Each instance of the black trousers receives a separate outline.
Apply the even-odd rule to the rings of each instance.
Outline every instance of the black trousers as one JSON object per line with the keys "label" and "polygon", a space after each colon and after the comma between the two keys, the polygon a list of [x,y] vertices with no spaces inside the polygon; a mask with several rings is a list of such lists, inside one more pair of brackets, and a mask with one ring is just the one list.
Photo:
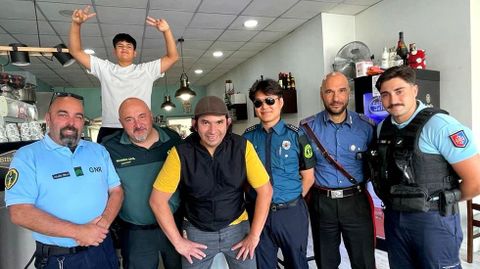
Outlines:
{"label": "black trousers", "polygon": [[330,198],[314,189],[312,189],[309,207],[314,247],[315,261],[319,269],[332,269],[337,268],[341,262],[339,247],[342,235],[349,257],[352,269],[375,269],[374,242],[374,232],[371,208],[368,193],[364,192],[348,197],[336,199]]}

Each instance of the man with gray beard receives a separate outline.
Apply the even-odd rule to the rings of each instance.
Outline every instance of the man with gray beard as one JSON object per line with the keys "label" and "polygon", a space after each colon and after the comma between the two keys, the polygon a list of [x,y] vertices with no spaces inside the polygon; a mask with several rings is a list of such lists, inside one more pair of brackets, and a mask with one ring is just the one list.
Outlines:
{"label": "man with gray beard", "polygon": [[[117,220],[119,227],[120,246],[123,259],[123,268],[137,268],[154,269],[158,268],[160,254],[166,269],[181,269],[180,256],[175,250],[158,225],[149,204],[149,199],[153,183],[164,162],[171,147],[180,143],[181,139],[177,133],[169,129],[153,125],[152,113],[145,102],[137,98],[128,98],[122,102],[119,108],[119,120],[122,125],[123,130],[104,138],[103,143],[109,152],[125,190],[125,198]],[[179,197],[177,193],[170,200],[170,208],[177,218],[177,224],[181,219],[181,212],[176,212],[179,206]]]}
{"label": "man with gray beard", "polygon": [[107,151],[101,145],[79,139],[84,126],[83,97],[74,94],[62,92],[54,94],[45,119],[50,132],[41,140],[21,148],[16,152],[5,179],[6,191],[5,200],[13,223],[33,231],[33,236],[36,241],[35,268],[70,268],[74,269],[89,268],[102,268],[109,269],[118,268],[118,263],[108,229],[118,212],[123,198],[123,193],[118,176]]}

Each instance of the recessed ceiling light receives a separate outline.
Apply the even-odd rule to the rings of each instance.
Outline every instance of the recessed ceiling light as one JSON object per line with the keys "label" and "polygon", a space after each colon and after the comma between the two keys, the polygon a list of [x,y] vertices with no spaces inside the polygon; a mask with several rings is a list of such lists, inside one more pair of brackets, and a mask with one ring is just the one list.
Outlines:
{"label": "recessed ceiling light", "polygon": [[95,54],[95,51],[92,49],[84,49],[84,51],[85,53],[90,55]]}
{"label": "recessed ceiling light", "polygon": [[202,74],[203,72],[203,70],[201,69],[197,69],[193,71],[196,73],[194,74]]}
{"label": "recessed ceiling light", "polygon": [[73,13],[73,10],[60,10],[59,13],[61,15],[68,18],[71,18]]}
{"label": "recessed ceiling light", "polygon": [[250,19],[252,20],[249,20],[245,21],[243,25],[245,26],[243,27],[250,28],[254,28],[258,25],[258,21],[256,20]]}
{"label": "recessed ceiling light", "polygon": [[223,52],[221,51],[215,51],[214,53],[213,51],[213,56],[219,58],[217,57],[222,57],[223,56]]}

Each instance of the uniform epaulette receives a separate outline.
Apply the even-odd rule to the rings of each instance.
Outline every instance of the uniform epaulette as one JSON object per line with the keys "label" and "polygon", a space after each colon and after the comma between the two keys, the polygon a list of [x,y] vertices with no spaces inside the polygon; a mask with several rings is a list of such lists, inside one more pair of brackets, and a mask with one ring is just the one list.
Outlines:
{"label": "uniform epaulette", "polygon": [[315,117],[315,115],[311,115],[313,116],[310,116],[300,121],[300,125],[305,124],[303,123],[308,123],[314,121]]}
{"label": "uniform epaulette", "polygon": [[300,129],[296,126],[292,124],[288,124],[287,122],[286,127],[296,132],[300,131],[298,130]]}
{"label": "uniform epaulette", "polygon": [[244,133],[247,133],[253,131],[257,128],[258,124],[256,124],[254,125],[249,127],[245,129]]}
{"label": "uniform epaulette", "polygon": [[358,113],[359,118],[363,120],[364,121],[365,121],[370,124],[374,127],[376,126],[375,120],[374,122],[370,117],[369,117],[364,114],[360,113]]}

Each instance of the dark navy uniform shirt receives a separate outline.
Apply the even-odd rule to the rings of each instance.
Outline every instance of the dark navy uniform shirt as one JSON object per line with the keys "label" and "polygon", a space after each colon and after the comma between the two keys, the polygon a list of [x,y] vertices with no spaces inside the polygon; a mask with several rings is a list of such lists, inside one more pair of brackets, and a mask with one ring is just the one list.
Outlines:
{"label": "dark navy uniform shirt", "polygon": [[268,172],[270,176],[273,189],[273,194],[272,203],[278,203],[287,202],[298,198],[302,192],[302,183],[300,175],[300,170],[312,169],[315,165],[315,159],[312,152],[312,148],[303,132],[296,127],[281,120],[271,128],[269,133],[259,124],[247,128],[243,136],[249,140],[254,146],[261,160]]}
{"label": "dark navy uniform shirt", "polygon": [[[362,153],[366,151],[374,135],[374,124],[370,119],[363,115],[347,110],[347,116],[344,122],[337,124],[330,120],[328,113],[324,111],[303,120],[302,123],[307,122],[323,146],[332,157],[338,162],[360,183],[364,181]],[[327,161],[313,141],[312,144],[316,158],[315,175],[315,185],[327,188],[347,188],[353,185],[346,177],[331,164]]]}

